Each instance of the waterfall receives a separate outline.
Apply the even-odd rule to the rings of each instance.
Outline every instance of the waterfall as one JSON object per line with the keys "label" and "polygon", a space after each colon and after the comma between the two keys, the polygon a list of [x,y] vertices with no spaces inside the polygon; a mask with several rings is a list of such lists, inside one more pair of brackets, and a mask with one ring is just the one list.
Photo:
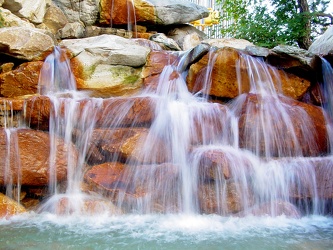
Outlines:
{"label": "waterfall", "polygon": [[[208,95],[211,84],[211,73],[216,61],[215,49],[208,52],[209,60],[197,89],[192,93],[188,90],[185,79],[186,75],[185,58],[179,58],[176,63],[164,66],[156,87],[147,89],[132,97],[91,98],[85,93],[76,90],[76,84],[72,75],[69,62],[62,50],[55,48],[54,53],[47,58],[41,72],[40,83],[40,93],[50,99],[52,108],[49,123],[50,144],[51,148],[49,163],[50,173],[49,191],[51,198],[39,210],[57,213],[59,203],[66,207],[62,213],[69,214],[74,212],[81,213],[91,197],[101,197],[113,203],[115,207],[125,213],[151,214],[160,213],[239,215],[237,216],[268,214],[274,216],[283,214],[294,217],[303,214],[322,214],[327,204],[318,186],[317,167],[323,161],[327,162],[326,169],[332,165],[330,157],[316,158],[319,149],[314,133],[315,125],[302,105],[283,95],[281,82],[273,80],[279,77],[276,69],[267,65],[263,60],[241,54],[238,65],[246,68],[250,86],[249,94],[244,93],[228,102],[215,103],[210,101]],[[56,176],[57,169],[55,164],[58,149],[55,145],[58,138],[62,138],[68,150],[66,158],[67,170],[66,190],[62,190]],[[82,191],[81,184],[86,180],[90,186],[100,181],[90,194]],[[240,93],[244,81],[238,72]],[[141,111],[137,107],[144,107]]]}
{"label": "waterfall", "polygon": [[44,95],[69,91],[76,91],[76,82],[71,69],[69,60],[66,55],[66,52],[56,45],[53,52],[45,59],[39,78],[39,85],[38,83],[39,94]]}

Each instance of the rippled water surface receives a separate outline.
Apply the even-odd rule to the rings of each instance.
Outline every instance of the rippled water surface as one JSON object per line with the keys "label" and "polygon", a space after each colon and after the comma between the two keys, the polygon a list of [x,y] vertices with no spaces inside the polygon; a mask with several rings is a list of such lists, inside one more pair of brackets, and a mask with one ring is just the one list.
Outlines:
{"label": "rippled water surface", "polygon": [[39,215],[31,214],[12,218],[8,220],[0,220],[0,249],[182,249],[270,249],[333,249],[333,218],[318,216],[305,217],[301,219],[289,219],[282,216],[274,218],[266,217],[250,217],[244,218],[222,217],[214,215],[137,215],[85,217],[80,216],[60,217],[50,214]]}

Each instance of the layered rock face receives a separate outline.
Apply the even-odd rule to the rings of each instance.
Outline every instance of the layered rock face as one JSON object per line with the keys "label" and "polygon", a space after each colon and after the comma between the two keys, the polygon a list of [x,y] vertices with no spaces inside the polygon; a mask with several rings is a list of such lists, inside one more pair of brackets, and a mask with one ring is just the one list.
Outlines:
{"label": "layered rock face", "polygon": [[[6,26],[0,29],[0,189],[14,200],[0,193],[0,218],[34,209],[56,190],[67,194],[79,190],[86,195],[79,202],[69,195],[57,200],[51,212],[61,215],[75,213],[92,214],[107,211],[111,214],[136,212],[151,213],[191,212],[241,216],[270,214],[297,217],[312,210],[313,200],[323,203],[325,212],[331,212],[333,182],[332,161],[329,143],[330,131],[327,126],[331,123],[321,105],[324,101],[317,92],[322,81],[321,70],[317,63],[317,50],[305,51],[286,46],[279,46],[270,50],[257,47],[247,41],[234,39],[204,39],[203,35],[185,23],[208,16],[206,8],[185,1],[105,1],[65,1],[3,1],[1,9]],[[50,76],[59,69],[60,62],[67,62],[67,70],[74,74],[76,91],[61,88],[69,79],[56,80]],[[166,24],[186,31],[187,38],[168,33]],[[46,59],[54,50],[54,45],[62,48],[59,57],[46,63]],[[41,70],[50,72],[47,84],[41,82]],[[42,95],[44,88],[53,83],[60,85]],[[331,53],[328,49],[323,56],[329,60]],[[189,37],[195,37],[195,42],[187,43]],[[79,211],[75,211],[76,203],[81,204]],[[36,12],[33,18],[28,12]]]}

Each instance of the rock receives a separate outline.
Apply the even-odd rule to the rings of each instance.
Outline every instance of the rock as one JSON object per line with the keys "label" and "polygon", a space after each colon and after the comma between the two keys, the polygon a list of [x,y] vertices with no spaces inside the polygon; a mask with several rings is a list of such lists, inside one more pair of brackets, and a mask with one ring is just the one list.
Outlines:
{"label": "rock", "polygon": [[111,216],[116,215],[121,215],[122,213],[121,209],[118,208],[108,200],[103,198],[90,196],[80,195],[82,196],[70,196],[58,197],[60,198],[54,202],[56,203],[51,205],[52,209],[50,212],[62,216],[69,216],[74,214],[85,215],[90,215],[88,216],[96,215],[107,214]]}
{"label": "rock", "polygon": [[166,0],[165,1],[153,0],[147,1],[143,0],[123,1],[101,0],[100,3],[101,8],[100,13],[100,23],[105,24],[121,25],[122,24],[128,25],[129,17],[134,24],[134,16],[137,23],[146,24],[157,24],[161,25],[180,24],[186,23],[209,16],[209,12],[207,8],[200,6],[188,1]]}
{"label": "rock", "polygon": [[220,39],[207,39],[202,41],[202,43],[204,43],[208,44],[213,47],[221,48],[228,47],[233,48],[239,50],[245,50],[247,46],[251,46],[254,44],[244,39],[226,38],[222,38]]}
{"label": "rock", "polygon": [[74,39],[64,40],[59,44],[66,47],[72,53],[72,69],[77,81],[77,85],[78,89],[90,90],[94,93],[100,94],[104,93],[103,97],[117,96],[124,94],[127,90],[133,93],[139,90],[142,86],[141,73],[141,67],[145,64],[147,55],[150,51],[149,48],[139,45],[133,40],[126,39],[115,35],[102,35],[95,37],[91,37],[83,39]]}
{"label": "rock", "polygon": [[3,20],[4,27],[27,27],[34,28],[34,25],[28,21],[23,20],[12,13],[8,10],[1,7],[0,8],[1,18],[2,16]]}
{"label": "rock", "polygon": [[[167,162],[170,156],[167,151],[166,146],[161,139],[154,135],[146,128],[121,128],[115,129],[109,128],[111,129],[95,129],[92,133],[92,137],[90,141],[90,147],[89,149],[92,153],[89,161],[93,164],[100,162],[114,161],[137,162],[141,164],[150,164]],[[93,151],[97,149],[99,152]]]}
{"label": "rock", "polygon": [[[242,106],[239,116],[239,125],[240,147],[245,148],[252,151],[256,154],[268,157],[297,156],[313,156],[322,155],[327,153],[327,136],[326,121],[322,109],[314,105],[308,104],[284,97],[275,98],[268,96],[264,96],[249,94],[243,97]],[[261,123],[262,119],[265,119],[265,124]]]}
{"label": "rock", "polygon": [[134,39],[139,45],[144,46],[149,48],[153,51],[159,51],[163,50],[161,46],[157,43],[153,41],[142,38],[138,38]]}
{"label": "rock", "polygon": [[[195,92],[201,91],[205,94],[221,97],[229,98],[233,98],[239,95],[238,81],[237,76],[237,63],[240,59],[240,55],[238,51],[233,48],[225,47],[218,50],[212,54],[209,53],[204,56],[198,62],[191,65],[189,71],[186,81],[190,91]],[[209,71],[211,66],[212,68],[210,78],[212,82],[209,89],[202,89],[206,83],[210,79],[206,79],[206,74],[207,66]],[[243,83],[242,91],[246,92],[249,91],[249,86]],[[242,74],[247,74],[246,68],[240,68]],[[215,56],[216,56],[216,60],[214,61]]]}
{"label": "rock", "polygon": [[270,52],[266,59],[267,63],[274,66],[278,68],[284,69],[285,71],[293,74],[304,79],[304,78],[310,80],[314,81],[314,71],[311,66],[312,61],[313,57],[313,54],[306,50],[297,47],[284,45],[279,45],[270,50]]}
{"label": "rock", "polygon": [[173,39],[179,45],[182,50],[187,50],[192,48],[200,44],[200,42],[206,38],[206,34],[198,29],[194,27],[191,25],[184,24],[182,25],[178,25],[170,29],[166,32],[165,32],[168,37]]}
{"label": "rock", "polygon": [[144,67],[142,73],[143,81],[145,86],[150,88],[151,91],[156,90],[159,80],[160,75],[163,71],[165,67],[169,65],[173,65],[178,68],[178,73],[176,69],[174,73],[169,78],[180,78],[179,72],[183,72],[187,70],[190,66],[192,64],[196,62],[200,59],[207,53],[209,49],[209,45],[205,44],[201,44],[189,50],[182,54],[177,53],[168,51],[152,51],[148,56]]}
{"label": "rock", "polygon": [[183,41],[182,48],[184,50],[188,50],[197,46],[200,45],[201,39],[197,33],[192,33],[185,36]]}
{"label": "rock", "polygon": [[180,55],[180,63],[178,64],[178,68],[180,72],[184,72],[188,70],[192,64],[196,63],[197,62],[205,55],[210,51],[210,46],[207,44],[201,43],[203,44],[198,44],[198,45],[194,47],[189,50],[187,50],[184,54]]}
{"label": "rock", "polygon": [[122,65],[135,67],[139,67],[145,64],[146,57],[150,50],[146,48],[135,43],[134,41],[117,36],[113,35],[102,35],[97,37],[92,37],[81,39],[69,39],[61,41],[60,45],[65,47],[71,51],[73,57],[76,57],[76,59],[83,62],[88,65],[85,67],[91,67],[98,63],[103,64],[118,65]]}
{"label": "rock", "polygon": [[38,87],[39,73],[42,67],[43,63],[42,61],[37,61],[33,62],[29,62],[21,64],[17,69],[1,74],[0,75],[0,92],[1,96],[6,97],[15,97],[33,94],[36,94],[38,91]]}
{"label": "rock", "polygon": [[85,25],[91,25],[95,23],[97,21],[99,12],[99,8],[98,3],[100,2],[95,0],[75,1],[62,0],[59,0],[55,1],[56,5],[61,9],[66,16],[69,22],[72,23],[77,22],[81,22]]}
{"label": "rock", "polygon": [[84,25],[80,22],[73,22],[71,23],[67,23],[65,26],[58,30],[58,31],[57,35],[62,39],[68,39],[81,38],[85,37],[85,29]]}
{"label": "rock", "polygon": [[[224,98],[233,98],[237,96],[241,93],[248,93],[251,87],[250,83],[249,71],[253,72],[257,72],[260,76],[265,78],[269,72],[270,80],[275,87],[276,91],[281,91],[285,95],[299,100],[307,91],[310,85],[310,81],[297,76],[272,67],[264,68],[259,62],[247,60],[239,51],[230,47],[224,47],[205,55],[199,62],[191,65],[188,75],[186,80],[190,91],[195,92],[201,91],[206,94]],[[203,89],[207,84],[211,87]],[[210,79],[206,75],[210,73]],[[212,72],[207,73],[207,69]]]}
{"label": "rock", "polygon": [[64,14],[61,9],[54,4],[51,5],[51,6],[47,8],[46,12],[43,19],[43,27],[48,30],[55,35],[59,29],[63,28],[68,22],[67,18]]}
{"label": "rock", "polygon": [[[84,108],[91,103],[88,99],[77,100],[78,105],[76,114],[78,119],[88,110],[90,113],[95,115],[94,120],[96,118],[95,127],[99,128],[138,126],[150,125],[155,115],[156,100],[148,97],[131,97],[129,98],[115,98],[103,99],[101,105],[91,105],[89,110]],[[48,130],[49,124],[50,113],[53,105],[49,98],[45,96],[36,96],[26,100],[26,110],[24,119],[25,119],[30,127],[42,130]],[[60,104],[58,116],[63,118],[64,114],[64,108],[65,102],[61,102]],[[119,110],[126,111],[126,113],[119,113]]]}
{"label": "rock", "polygon": [[94,166],[85,174],[85,179],[89,184],[93,190],[96,190],[111,198],[116,204],[118,204],[128,212],[132,209],[139,210],[143,212],[177,212],[177,200],[179,192],[178,174],[178,168],[171,164],[149,165],[142,165],[132,166],[114,162],[110,162]]}
{"label": "rock", "polygon": [[52,38],[44,33],[43,30],[33,28],[19,27],[11,27],[7,28],[0,28],[0,52],[16,58],[25,60],[29,61],[33,61],[44,60],[49,53],[51,53],[55,44]]}
{"label": "rock", "polygon": [[148,87],[153,90],[156,90],[158,83],[160,74],[161,74],[163,70],[166,65],[171,65],[175,63],[176,63],[179,58],[178,54],[167,51],[152,51],[148,56],[144,67],[142,73],[143,80],[146,87]]}
{"label": "rock", "polygon": [[247,186],[243,186],[243,183],[236,183],[232,181],[225,182],[204,184],[200,185],[198,189],[198,199],[200,211],[202,213],[211,214],[228,215],[240,212],[244,209],[253,204],[253,195],[251,191]]}
{"label": "rock", "polygon": [[289,194],[292,199],[303,200],[307,203],[310,198],[318,201],[321,203],[324,201],[328,201],[332,200],[333,196],[333,186],[332,182],[333,174],[333,158],[329,156],[327,157],[301,158],[301,157],[289,159],[281,159],[277,160],[284,170],[288,176],[292,177],[289,181]]}
{"label": "rock", "polygon": [[268,48],[261,47],[253,45],[250,45],[245,47],[245,52],[252,56],[264,57],[265,59],[269,54],[270,52]]}
{"label": "rock", "polygon": [[4,195],[5,194],[0,193],[0,218],[8,218],[14,215],[27,212],[25,208],[21,205],[15,201]]}
{"label": "rock", "polygon": [[[2,129],[0,132],[0,158],[4,160],[0,167],[0,185],[12,184],[16,186],[19,182],[20,185],[41,186],[45,186],[49,185],[51,181],[49,163],[50,165],[50,137],[48,133],[27,129],[18,129],[9,133]],[[73,145],[66,145],[63,140],[59,138],[55,138],[55,142],[54,146],[56,151],[54,162],[54,170],[56,175],[55,179],[59,182],[66,179],[67,173],[68,153],[72,158],[74,167],[77,161],[78,154]]]}
{"label": "rock", "polygon": [[309,52],[318,55],[324,55],[333,54],[333,26],[330,26],[325,32],[325,33],[313,42],[309,48]]}
{"label": "rock", "polygon": [[44,15],[45,15],[47,7],[50,3],[52,1],[48,0],[5,0],[2,7],[7,9],[9,10],[16,15],[22,18],[27,19],[33,23],[38,24],[42,23]]}
{"label": "rock", "polygon": [[151,40],[161,45],[162,48],[166,50],[171,50],[180,51],[181,49],[176,42],[172,39],[167,37],[165,34],[161,33],[157,33],[150,36],[150,40]]}
{"label": "rock", "polygon": [[252,157],[254,156],[249,156],[241,151],[237,150],[231,150],[231,148],[207,148],[209,149],[199,148],[193,150],[192,154],[198,163],[198,173],[202,181],[215,181],[220,182],[224,180],[233,179],[240,179],[244,180],[252,175],[253,171],[253,165],[257,164],[257,162],[253,162]]}

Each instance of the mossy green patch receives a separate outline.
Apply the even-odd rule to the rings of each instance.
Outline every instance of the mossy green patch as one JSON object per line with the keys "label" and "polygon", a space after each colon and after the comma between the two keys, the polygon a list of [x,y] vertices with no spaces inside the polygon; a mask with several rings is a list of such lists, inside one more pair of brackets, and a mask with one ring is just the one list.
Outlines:
{"label": "mossy green patch", "polygon": [[139,78],[139,76],[137,75],[130,75],[126,77],[125,76],[124,83],[127,84],[132,84],[136,83]]}

